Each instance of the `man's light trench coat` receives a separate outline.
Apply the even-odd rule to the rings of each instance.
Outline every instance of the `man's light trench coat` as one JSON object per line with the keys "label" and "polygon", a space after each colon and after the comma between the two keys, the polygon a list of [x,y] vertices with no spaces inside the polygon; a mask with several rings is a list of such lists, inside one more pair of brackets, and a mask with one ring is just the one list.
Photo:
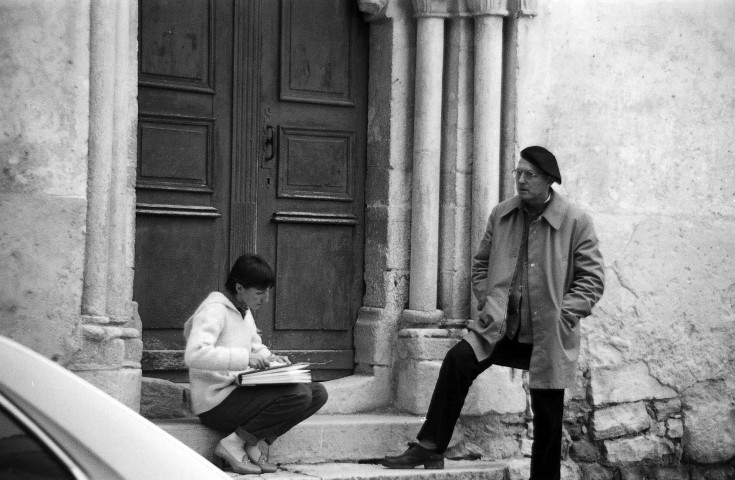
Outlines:
{"label": "man's light trench coat", "polygon": [[[603,262],[590,216],[554,192],[549,204],[537,220],[530,225],[528,241],[528,287],[533,335],[533,346],[529,371],[530,389],[560,389],[574,387],[580,343],[580,320],[590,314],[593,307],[602,295],[604,287]],[[469,332],[465,338],[472,346],[479,361],[489,357],[498,341],[505,335],[509,293],[518,258],[523,232],[524,222],[520,198],[516,196],[497,205],[489,217],[486,231],[472,265],[472,279],[473,291],[482,312],[479,319],[468,324]]]}

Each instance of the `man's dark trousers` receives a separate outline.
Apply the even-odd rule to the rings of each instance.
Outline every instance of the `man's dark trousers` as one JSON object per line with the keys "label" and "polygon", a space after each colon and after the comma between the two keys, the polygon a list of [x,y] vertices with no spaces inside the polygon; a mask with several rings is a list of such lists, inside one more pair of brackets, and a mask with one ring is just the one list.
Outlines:
{"label": "man's dark trousers", "polygon": [[[529,367],[532,345],[519,343],[504,337],[496,346],[491,356],[481,362],[478,361],[469,343],[463,340],[449,350],[442,364],[424,424],[416,438],[426,440],[435,443],[438,451],[442,453],[446,450],[469,389],[475,378],[493,364],[528,370]],[[533,422],[534,434],[531,463],[531,480],[560,480],[560,466],[564,389],[549,390],[531,389],[531,405],[534,412]]]}

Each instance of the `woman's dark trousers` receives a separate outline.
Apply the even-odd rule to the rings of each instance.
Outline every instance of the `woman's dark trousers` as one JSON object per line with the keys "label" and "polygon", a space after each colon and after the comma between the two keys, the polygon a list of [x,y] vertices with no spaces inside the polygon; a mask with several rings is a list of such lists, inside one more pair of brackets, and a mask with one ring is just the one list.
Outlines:
{"label": "woman's dark trousers", "polygon": [[309,384],[279,385],[270,385],[236,388],[227,398],[214,408],[199,415],[201,422],[211,428],[231,433],[235,431],[239,437],[249,443],[256,443],[263,439],[269,444],[291,428],[312,415],[326,403],[328,396],[327,392],[322,384],[314,382]]}
{"label": "woman's dark trousers", "polygon": [[[416,438],[426,440],[436,444],[438,452],[443,453],[448,446],[469,389],[475,378],[493,364],[508,366],[528,370],[532,346],[505,338],[499,342],[489,358],[479,363],[470,344],[463,340],[449,350],[442,364],[424,424]],[[559,480],[560,464],[564,390],[547,390],[531,389],[531,402],[534,413],[533,421],[534,433],[531,464],[531,480]]]}

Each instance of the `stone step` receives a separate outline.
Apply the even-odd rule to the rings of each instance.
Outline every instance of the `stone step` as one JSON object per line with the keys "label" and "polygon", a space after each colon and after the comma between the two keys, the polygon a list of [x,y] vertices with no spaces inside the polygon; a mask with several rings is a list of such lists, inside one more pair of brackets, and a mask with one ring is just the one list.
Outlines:
{"label": "stone step", "polygon": [[[446,460],[444,470],[426,470],[422,468],[399,470],[388,469],[376,464],[356,463],[291,464],[282,465],[280,470],[273,474],[264,474],[260,476],[267,480],[445,480],[519,480],[528,478],[528,460],[520,459],[516,459],[505,462],[501,461],[472,461],[468,460],[456,461]],[[235,478],[247,478],[244,476],[235,476]]]}
{"label": "stone step", "polygon": [[[422,421],[420,417],[388,414],[353,414],[349,415],[331,414],[317,414],[298,425],[277,440],[270,448],[269,457],[270,461],[283,464],[297,463],[301,464],[334,462],[367,461],[379,459],[386,455],[395,455],[405,450],[407,443],[414,440]],[[186,419],[154,420],[156,424],[205,457],[211,459],[213,450],[223,434],[205,427],[195,417]]]}

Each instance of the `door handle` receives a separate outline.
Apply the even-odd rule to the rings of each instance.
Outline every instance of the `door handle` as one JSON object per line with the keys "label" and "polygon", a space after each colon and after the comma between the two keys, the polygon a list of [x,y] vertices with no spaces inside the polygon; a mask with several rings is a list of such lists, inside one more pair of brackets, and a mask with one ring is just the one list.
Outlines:
{"label": "door handle", "polygon": [[276,145],[274,129],[271,125],[266,125],[264,128],[264,162],[265,162],[275,159],[276,149]]}

